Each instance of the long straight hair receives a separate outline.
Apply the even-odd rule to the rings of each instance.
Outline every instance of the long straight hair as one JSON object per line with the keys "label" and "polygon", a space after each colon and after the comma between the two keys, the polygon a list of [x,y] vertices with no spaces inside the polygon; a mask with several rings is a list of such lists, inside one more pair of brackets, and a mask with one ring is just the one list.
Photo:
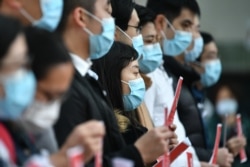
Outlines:
{"label": "long straight hair", "polygon": [[99,75],[99,81],[103,86],[106,91],[107,89],[107,94],[111,104],[112,104],[113,108],[123,111],[124,110],[123,97],[121,78],[121,72],[125,67],[129,65],[129,63],[137,59],[138,58],[138,54],[135,49],[134,49],[128,45],[118,42],[114,42],[113,46],[112,47],[108,53],[102,58],[94,61],[94,68],[95,72]]}

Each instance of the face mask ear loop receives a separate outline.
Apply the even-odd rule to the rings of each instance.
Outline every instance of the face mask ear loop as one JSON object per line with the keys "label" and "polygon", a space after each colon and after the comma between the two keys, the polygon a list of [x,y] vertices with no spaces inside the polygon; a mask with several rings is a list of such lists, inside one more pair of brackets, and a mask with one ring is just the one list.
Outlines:
{"label": "face mask ear loop", "polygon": [[129,83],[125,81],[121,80],[122,83],[129,85]]}
{"label": "face mask ear loop", "polygon": [[24,9],[22,8],[19,10],[22,15],[31,23],[34,23],[35,21],[35,19]]}
{"label": "face mask ear loop", "polygon": [[[169,24],[170,28],[174,31],[175,34],[175,29],[171,23],[170,23],[168,19],[165,18],[165,19],[167,23],[167,27]],[[163,30],[160,31],[162,32],[160,32],[164,39],[168,39],[167,38]]]}
{"label": "face mask ear loop", "polygon": [[171,29],[175,32],[176,31],[172,24],[170,23],[168,19],[165,18],[165,19],[167,23],[167,25],[169,25]]}
{"label": "face mask ear loop", "polygon": [[[83,12],[91,17],[97,21],[102,25],[102,21],[97,17],[91,13],[84,9]],[[84,30],[88,35],[93,36],[94,35],[89,29],[85,28],[84,29]]]}
{"label": "face mask ear loop", "polygon": [[100,19],[91,13],[84,9],[83,11],[85,11],[83,12],[93,18],[100,23],[102,23],[101,19]]}
{"label": "face mask ear loop", "polygon": [[117,26],[115,27],[121,32],[129,39],[133,42],[132,38],[119,27]]}

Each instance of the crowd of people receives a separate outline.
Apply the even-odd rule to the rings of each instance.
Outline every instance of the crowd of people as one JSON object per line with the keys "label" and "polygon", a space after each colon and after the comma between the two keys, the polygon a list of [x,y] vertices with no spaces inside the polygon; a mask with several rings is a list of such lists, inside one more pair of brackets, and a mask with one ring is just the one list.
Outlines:
{"label": "crowd of people", "polygon": [[[94,167],[152,167],[160,163],[160,157],[169,158],[168,153],[175,149],[182,141],[189,140],[191,145],[165,166],[178,167],[189,167],[188,155],[192,154],[191,163],[194,167],[215,167],[250,166],[250,161],[241,164],[239,155],[241,150],[246,150],[246,156],[250,156],[250,148],[247,144],[250,136],[246,131],[250,126],[247,117],[242,118],[244,135],[238,135],[236,131],[236,117],[238,106],[237,99],[232,90],[225,84],[216,95],[214,112],[207,110],[207,103],[206,89],[216,84],[222,72],[222,67],[216,42],[210,32],[204,32],[200,30],[200,20],[204,19],[197,0],[148,0],[146,7],[137,4],[132,0],[0,0],[0,167],[77,167],[81,166]],[[167,113],[172,108],[179,77],[183,77],[183,83],[173,121],[170,125],[166,125]],[[214,155],[214,145],[217,123],[221,123],[228,128],[221,138],[220,146],[216,154],[216,163],[211,163],[211,159]]]}

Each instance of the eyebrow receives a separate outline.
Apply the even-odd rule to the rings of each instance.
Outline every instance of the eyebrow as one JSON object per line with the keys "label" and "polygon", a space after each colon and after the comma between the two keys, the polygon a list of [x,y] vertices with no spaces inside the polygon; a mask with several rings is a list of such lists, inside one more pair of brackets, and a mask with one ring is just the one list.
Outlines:
{"label": "eyebrow", "polygon": [[182,24],[186,24],[184,23],[191,24],[192,26],[193,22],[191,20],[187,19],[183,20],[182,19]]}
{"label": "eyebrow", "polygon": [[149,38],[153,38],[157,35],[153,34],[149,34],[151,35],[147,35],[143,36],[144,39]]}
{"label": "eyebrow", "polygon": [[133,65],[132,68],[140,69],[139,68],[139,66],[137,65]]}

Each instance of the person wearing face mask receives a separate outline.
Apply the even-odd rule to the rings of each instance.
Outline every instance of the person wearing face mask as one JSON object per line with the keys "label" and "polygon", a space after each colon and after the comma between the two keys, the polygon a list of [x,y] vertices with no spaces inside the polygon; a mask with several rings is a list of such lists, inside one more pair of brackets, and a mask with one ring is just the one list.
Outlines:
{"label": "person wearing face mask", "polygon": [[[103,120],[106,128],[106,134],[103,141],[103,166],[111,166],[111,159],[114,157],[122,157],[134,161],[135,165],[139,167],[151,162],[166,151],[168,144],[166,140],[173,137],[174,133],[169,131],[166,127],[154,129],[145,134],[132,145],[126,145],[120,133],[114,113],[110,105],[109,105],[105,91],[102,90],[101,85],[97,82],[98,76],[90,68],[92,64],[91,59],[100,59],[109,51],[114,42],[115,27],[114,20],[109,14],[108,5],[106,0],[95,0],[91,1],[85,0],[64,0],[64,11],[63,16],[58,28],[58,32],[62,37],[70,53],[75,69],[75,73],[72,84],[69,91],[68,97],[63,103],[58,121],[54,127],[54,129],[59,146],[60,146],[64,143],[66,138],[73,129],[76,126],[91,119]],[[151,144],[150,139],[156,142],[152,143]],[[93,165],[92,161],[89,165]],[[155,149],[156,147],[160,149]]]}
{"label": "person wearing face mask", "polygon": [[27,56],[27,48],[23,31],[22,27],[18,21],[0,15],[0,55],[0,60],[1,64],[0,69],[0,85],[1,89],[0,94],[0,117],[1,133],[0,135],[1,149],[5,155],[3,154],[0,155],[0,160],[4,167],[8,164],[15,164],[17,159],[15,150],[14,141],[7,125],[11,122],[17,120],[32,101],[35,91],[36,87],[36,83],[35,78],[33,72],[28,68],[29,60]]}
{"label": "person wearing face mask", "polygon": [[[35,98],[31,105],[29,106],[23,114],[21,120],[21,124],[27,132],[33,135],[37,139],[50,136],[54,138],[52,128],[59,116],[60,107],[66,93],[70,85],[72,79],[73,73],[73,67],[71,61],[71,59],[66,50],[59,40],[55,39],[54,35],[42,30],[31,27],[26,29],[26,33],[27,41],[29,49],[29,54],[32,60],[31,68],[35,75],[37,82],[37,89]],[[56,146],[57,146],[56,142],[53,143],[54,139],[44,145],[47,146],[52,153],[57,150]],[[40,148],[38,141],[35,142]]]}
{"label": "person wearing face mask", "polygon": [[63,8],[63,0],[40,0],[36,1],[30,0],[25,1],[17,0],[1,0],[0,3],[0,13],[2,14],[11,16],[17,18],[24,26],[28,26],[31,25],[51,31],[54,31],[57,27],[61,17]]}
{"label": "person wearing face mask", "polygon": [[145,90],[145,84],[139,73],[139,67],[137,59],[138,57],[136,50],[129,46],[121,43],[116,41],[106,56],[94,64],[97,73],[100,78],[99,81],[105,86],[105,90],[107,90],[107,94],[110,100],[111,104],[115,111],[120,131],[122,133],[126,143],[128,144],[132,144],[141,136],[147,131],[146,128],[142,127],[136,120],[133,111],[141,104],[144,98]]}
{"label": "person wearing face mask", "polygon": [[[161,36],[161,42],[164,55],[163,57],[164,61],[164,67],[168,74],[173,80],[173,87],[175,90],[179,76],[183,76],[184,81],[177,109],[179,114],[180,120],[184,126],[186,133],[195,149],[200,161],[209,162],[212,154],[211,150],[206,150],[206,140],[204,132],[204,128],[202,122],[201,116],[196,106],[195,100],[192,96],[190,88],[193,83],[200,80],[200,75],[192,68],[185,62],[185,52],[192,43],[193,39],[193,26],[194,20],[196,15],[200,15],[199,7],[196,1],[192,0],[180,0],[176,1],[166,0],[161,0],[157,1],[149,0],[147,4],[147,7],[153,10],[157,15],[155,21],[155,25],[157,32],[157,34]],[[218,155],[222,155],[226,157],[230,156],[227,151],[223,150]],[[194,122],[190,122],[190,120],[197,120]],[[222,162],[226,164],[226,161]]]}
{"label": "person wearing face mask", "polygon": [[194,69],[201,75],[201,79],[193,85],[192,89],[192,93],[196,101],[198,107],[202,115],[204,123],[205,123],[207,119],[208,119],[211,113],[209,113],[209,109],[205,108],[204,107],[210,102],[207,100],[205,92],[206,88],[212,86],[217,83],[220,77],[222,71],[222,67],[221,62],[218,56],[218,49],[211,34],[209,34],[205,32],[201,32],[201,36],[202,36],[204,42],[204,46],[200,55],[195,61],[191,62],[189,62],[189,65]]}
{"label": "person wearing face mask", "polygon": [[[47,66],[44,64],[42,71],[36,70],[32,64],[35,75],[27,68],[28,66],[27,49],[24,35],[20,23],[17,21],[8,17],[0,16],[0,36],[2,40],[0,41],[1,47],[0,51],[1,58],[1,93],[3,93],[1,98],[0,117],[0,129],[1,127],[0,142],[1,151],[0,158],[0,166],[6,167],[10,165],[27,166],[32,165],[30,164],[41,166],[68,166],[67,155],[67,150],[72,147],[77,146],[84,146],[86,152],[85,157],[86,163],[92,158],[96,151],[99,151],[102,147],[101,142],[89,143],[89,140],[100,140],[105,132],[103,124],[96,121],[89,122],[78,126],[70,136],[60,150],[50,155],[46,153],[40,153],[40,150],[36,146],[36,139],[31,140],[30,136],[38,131],[38,128],[45,128],[41,122],[45,121],[50,124],[47,118],[50,117],[48,112],[54,112],[50,110],[42,111],[37,108],[34,109],[32,102],[36,87],[36,82],[35,77],[45,75]],[[52,54],[47,56],[51,61],[60,58],[55,56],[59,52],[63,54],[64,51],[64,59],[57,62],[68,62],[60,66],[54,67],[50,70],[58,75],[63,72],[69,85],[73,70],[71,61],[64,46],[53,38],[50,33],[43,32],[39,38],[34,44],[36,45],[39,40],[44,41],[44,45],[37,45],[41,51],[41,55],[36,55],[33,59],[35,63],[34,65],[39,66],[46,54],[46,44],[58,51],[56,54]],[[31,127],[26,127],[22,128],[19,123],[19,120],[25,120]],[[42,82],[42,89],[50,80],[49,85],[50,88],[52,82],[51,78],[47,77],[46,82]],[[37,89],[41,91],[40,81],[37,87]],[[99,128],[95,132],[88,128]],[[35,35],[29,28],[29,35]],[[46,63],[51,65],[47,59]],[[37,57],[40,56],[39,63]],[[65,74],[65,70],[70,71]],[[42,112],[47,112],[47,116]],[[65,87],[67,87],[67,83],[65,83]],[[44,39],[48,40],[45,43]],[[64,71],[59,71],[63,69]]]}
{"label": "person wearing face mask", "polygon": [[[165,70],[162,65],[163,63],[163,58],[161,55],[161,64],[156,70],[151,73],[147,74],[152,80],[152,86],[146,91],[145,96],[145,104],[149,110],[150,114],[155,126],[162,126],[164,123],[164,113],[165,107],[171,108],[172,103],[174,96],[174,91],[172,85],[171,79]],[[140,20],[140,24],[142,28],[142,34],[145,44],[153,44],[158,41],[158,37],[154,23],[156,16],[153,11],[149,9],[142,6],[137,6],[137,10]],[[174,118],[174,123],[177,127],[176,131],[175,131],[178,137],[178,141],[181,141],[185,139],[186,135],[185,129],[179,119],[178,113],[177,112]],[[183,164],[187,161],[185,154],[181,154],[170,166],[179,166]],[[194,164],[196,166],[200,166],[200,163],[194,150],[191,146],[187,151],[192,152],[193,156]],[[201,162],[201,166],[209,164],[204,163],[206,162]]]}
{"label": "person wearing face mask", "polygon": [[[138,58],[138,54],[135,49],[125,44],[119,42],[115,42],[108,54],[104,58],[100,59],[94,64],[96,71],[100,77],[100,81],[107,91],[108,96],[111,104],[114,109],[118,123],[119,129],[123,136],[127,145],[134,144],[138,138],[140,138],[147,130],[137,121],[134,110],[142,103],[146,89],[145,88],[145,84],[139,72]],[[177,141],[173,138],[170,144],[175,145]]]}
{"label": "person wearing face mask", "polygon": [[[215,41],[211,34],[205,32],[201,32],[201,35],[204,41],[204,47],[201,55],[197,59],[197,61],[189,64],[201,75],[201,80],[194,85],[192,89],[193,95],[195,98],[199,109],[203,116],[204,122],[208,130],[208,134],[207,135],[209,139],[208,144],[212,149],[213,140],[215,133],[215,124],[219,122],[224,122],[222,118],[221,121],[220,121],[213,116],[211,117],[206,117],[207,114],[205,102],[208,101],[206,97],[206,88],[207,88],[217,83],[220,77],[222,70],[221,62],[218,56],[218,49],[216,45]],[[223,140],[229,139],[227,143],[222,144],[221,147],[227,146],[229,150],[234,156],[238,154],[240,148],[244,147],[246,138],[233,137],[234,134],[232,129],[233,121],[235,124],[235,112],[236,114],[238,104],[233,94],[228,87],[222,87],[221,90],[222,93],[218,92],[218,102],[215,108],[215,112],[223,118],[228,115],[227,119],[231,122],[228,126],[229,133],[226,134],[230,135],[225,138],[223,136],[222,139]],[[236,161],[233,165],[236,165]],[[217,121],[210,121],[215,120]]]}
{"label": "person wearing face mask", "polygon": [[[138,59],[139,61],[139,66],[141,75],[146,85],[146,90],[151,84],[151,80],[145,74],[155,69],[155,63],[153,67],[145,66],[149,63],[155,60],[151,60],[152,57],[150,56],[153,52],[155,47],[156,47],[160,45],[148,46],[144,46],[143,40],[141,35],[140,32],[139,20],[138,15],[135,9],[136,4],[131,1],[133,0],[111,0],[112,10],[112,15],[115,19],[116,26],[115,39],[115,40],[126,44],[133,47],[138,53],[139,55]],[[153,125],[144,102],[135,110],[135,111],[139,121],[142,125],[149,129],[153,129]],[[159,47],[158,48],[157,52],[158,50],[159,52]],[[156,55],[159,57],[159,54]],[[156,64],[158,63],[157,61]]]}
{"label": "person wearing face mask", "polygon": [[200,55],[203,49],[204,44],[203,39],[200,33],[200,26],[199,19],[200,21],[199,15],[195,15],[194,22],[192,30],[193,37],[193,41],[192,43],[185,52],[184,57],[185,55],[185,62],[192,62],[196,61],[196,60]]}
{"label": "person wearing face mask", "polygon": [[[222,83],[217,89],[217,91],[214,97],[215,111],[213,115],[209,120],[208,125],[208,130],[210,141],[209,139],[209,144],[211,144],[211,138],[213,138],[214,137],[216,132],[212,128],[216,126],[215,124],[219,122],[222,122],[224,127],[221,139],[220,146],[223,147],[227,147],[234,156],[235,160],[232,166],[249,166],[249,160],[243,164],[240,163],[239,154],[239,150],[243,148],[245,149],[248,157],[249,157],[249,146],[246,144],[249,143],[249,134],[247,129],[249,128],[249,117],[244,112],[240,111],[239,102],[240,101],[237,95],[238,92],[236,87],[232,87],[234,86],[229,84],[224,84]],[[237,135],[237,131],[236,114],[237,114],[240,113],[241,115],[242,122],[242,126],[244,133],[245,136],[239,137]]]}

